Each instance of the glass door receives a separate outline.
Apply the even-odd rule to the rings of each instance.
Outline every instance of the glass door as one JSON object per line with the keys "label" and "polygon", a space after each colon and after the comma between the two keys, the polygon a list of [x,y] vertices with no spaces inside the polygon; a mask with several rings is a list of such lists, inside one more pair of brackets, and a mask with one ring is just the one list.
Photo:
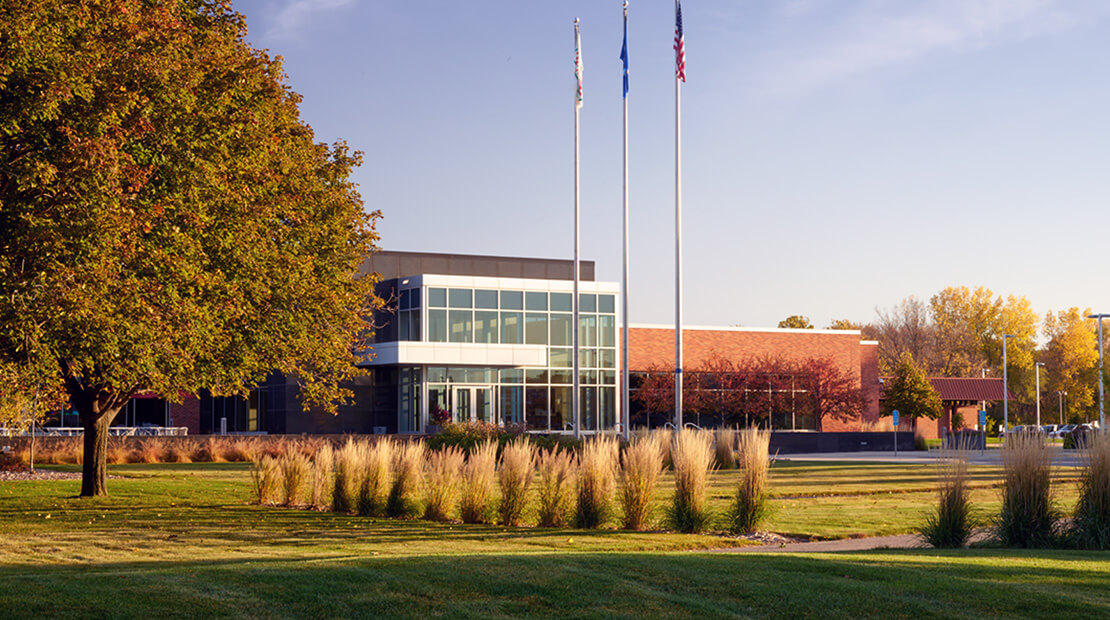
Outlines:
{"label": "glass door", "polygon": [[493,386],[473,385],[471,386],[454,386],[453,391],[453,411],[455,421],[464,423],[469,422],[480,422],[498,424],[496,412]]}

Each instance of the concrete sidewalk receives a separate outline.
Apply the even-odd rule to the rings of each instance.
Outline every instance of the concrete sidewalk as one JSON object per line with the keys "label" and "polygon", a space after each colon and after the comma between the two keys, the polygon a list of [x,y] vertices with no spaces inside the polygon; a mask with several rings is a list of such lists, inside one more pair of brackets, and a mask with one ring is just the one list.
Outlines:
{"label": "concrete sidewalk", "polygon": [[[941,450],[934,449],[927,451],[899,451],[896,456],[893,451],[873,452],[853,452],[813,453],[778,455],[774,458],[778,461],[805,461],[894,463],[909,464],[926,464],[933,463],[945,453]],[[1076,467],[1082,465],[1083,461],[1080,452],[1073,450],[1064,451],[1060,446],[1053,446],[1053,465],[1060,467]],[[969,463],[977,465],[1001,465],[1001,450],[997,448],[988,448],[982,451],[973,451],[969,453]]]}

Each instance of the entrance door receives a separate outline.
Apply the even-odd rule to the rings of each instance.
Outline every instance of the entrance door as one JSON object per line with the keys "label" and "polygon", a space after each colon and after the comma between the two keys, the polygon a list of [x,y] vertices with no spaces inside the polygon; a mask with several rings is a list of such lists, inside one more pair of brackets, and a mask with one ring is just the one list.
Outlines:
{"label": "entrance door", "polygon": [[455,386],[453,392],[453,408],[455,420],[459,422],[474,422],[498,423],[493,395],[493,386],[482,386]]}

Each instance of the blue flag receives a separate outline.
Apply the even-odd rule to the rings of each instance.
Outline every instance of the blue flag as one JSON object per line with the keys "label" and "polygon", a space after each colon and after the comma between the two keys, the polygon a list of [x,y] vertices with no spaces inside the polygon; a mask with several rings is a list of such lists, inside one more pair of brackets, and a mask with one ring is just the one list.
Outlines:
{"label": "blue flag", "polygon": [[629,86],[629,77],[628,73],[629,69],[628,61],[627,28],[627,8],[624,15],[624,34],[620,57],[623,62],[623,97],[627,97]]}

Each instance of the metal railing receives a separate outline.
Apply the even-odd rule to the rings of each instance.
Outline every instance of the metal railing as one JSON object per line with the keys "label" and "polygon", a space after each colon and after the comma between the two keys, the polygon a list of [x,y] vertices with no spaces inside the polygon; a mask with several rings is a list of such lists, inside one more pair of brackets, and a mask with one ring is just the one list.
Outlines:
{"label": "metal railing", "polygon": [[[142,427],[109,427],[109,436],[137,436],[142,437],[165,436],[188,436],[188,427],[174,427],[144,426]],[[84,432],[83,427],[41,427],[34,430],[34,437],[60,437],[83,436]],[[27,431],[0,427],[0,437],[28,437],[32,434]]]}

